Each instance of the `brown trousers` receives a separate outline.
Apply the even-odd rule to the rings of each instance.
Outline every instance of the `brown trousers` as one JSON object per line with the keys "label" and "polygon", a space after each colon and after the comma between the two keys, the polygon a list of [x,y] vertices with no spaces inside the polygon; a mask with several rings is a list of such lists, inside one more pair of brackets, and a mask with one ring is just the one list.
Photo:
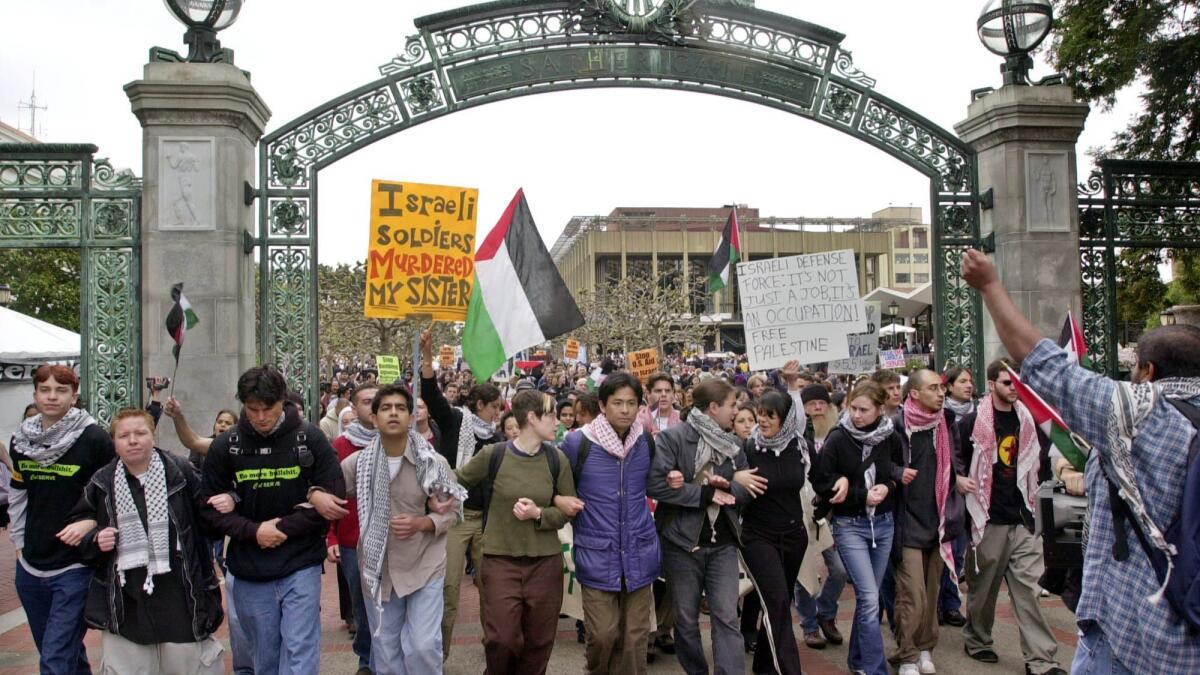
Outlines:
{"label": "brown trousers", "polygon": [[487,612],[483,618],[485,635],[485,658],[489,675],[542,675],[546,672],[556,636],[563,594],[563,560],[560,554],[549,556],[535,557],[483,556],[482,571],[482,592]]}
{"label": "brown trousers", "polygon": [[937,548],[923,549],[904,547],[901,554],[901,563],[894,568],[896,580],[896,596],[895,617],[897,628],[897,648],[888,660],[894,665],[917,662],[921,651],[932,651],[936,646],[938,637],[937,606],[942,570],[944,565]]}
{"label": "brown trousers", "polygon": [[646,671],[646,655],[650,629],[650,612],[653,601],[653,589],[651,584],[632,592],[611,592],[594,589],[581,585],[584,616],[587,629],[586,660],[586,674],[591,675],[643,675]]}

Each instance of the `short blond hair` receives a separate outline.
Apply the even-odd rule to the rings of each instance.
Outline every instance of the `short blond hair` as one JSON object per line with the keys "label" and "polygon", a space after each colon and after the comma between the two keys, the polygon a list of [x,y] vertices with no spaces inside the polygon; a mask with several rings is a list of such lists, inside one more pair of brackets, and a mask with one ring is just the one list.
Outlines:
{"label": "short blond hair", "polygon": [[145,410],[136,408],[127,408],[119,411],[112,420],[109,431],[110,436],[115,436],[118,423],[124,419],[137,418],[143,419],[153,435],[156,430],[156,425],[153,416]]}

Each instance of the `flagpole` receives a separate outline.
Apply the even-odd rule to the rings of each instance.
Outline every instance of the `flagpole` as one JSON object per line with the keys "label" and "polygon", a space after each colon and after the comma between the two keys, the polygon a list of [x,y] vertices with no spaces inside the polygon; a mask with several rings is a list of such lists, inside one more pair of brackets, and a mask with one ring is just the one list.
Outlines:
{"label": "flagpole", "polygon": [[173,398],[173,393],[177,377],[176,378],[179,365],[179,361],[178,356],[176,356],[174,370],[170,381],[170,385],[169,398]]}

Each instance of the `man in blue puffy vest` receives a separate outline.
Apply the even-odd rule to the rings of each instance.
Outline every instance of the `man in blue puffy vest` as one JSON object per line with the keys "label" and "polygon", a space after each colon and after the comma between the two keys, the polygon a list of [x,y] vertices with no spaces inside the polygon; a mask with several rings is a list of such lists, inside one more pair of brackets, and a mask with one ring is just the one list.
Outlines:
{"label": "man in blue puffy vest", "polygon": [[579,511],[573,523],[576,576],[582,588],[582,601],[587,631],[586,657],[588,674],[645,674],[647,644],[650,631],[650,612],[654,601],[652,586],[660,571],[659,547],[655,524],[646,501],[646,482],[651,466],[651,439],[637,419],[643,392],[639,380],[624,371],[610,374],[597,391],[602,414],[582,428],[569,434],[561,448],[572,464],[577,481],[577,498],[563,498]]}

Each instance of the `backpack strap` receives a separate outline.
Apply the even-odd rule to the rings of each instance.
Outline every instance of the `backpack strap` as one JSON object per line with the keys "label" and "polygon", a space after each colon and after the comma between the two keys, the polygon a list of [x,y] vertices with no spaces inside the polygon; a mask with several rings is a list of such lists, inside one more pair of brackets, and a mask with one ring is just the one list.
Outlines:
{"label": "backpack strap", "polygon": [[550,472],[552,485],[552,491],[551,506],[554,497],[559,495],[558,484],[559,471],[561,467],[557,447],[550,443],[542,443],[542,452],[546,455],[547,463]]}
{"label": "backpack strap", "polygon": [[487,480],[481,485],[483,506],[481,524],[481,533],[486,528],[494,484],[506,452],[506,444],[497,443],[483,448],[486,450],[491,449],[491,455],[489,456]]}
{"label": "backpack strap", "polygon": [[593,444],[590,438],[585,434],[581,433],[582,439],[578,449],[576,461],[573,470],[573,476],[577,492],[578,490],[582,469],[591,450]]}

